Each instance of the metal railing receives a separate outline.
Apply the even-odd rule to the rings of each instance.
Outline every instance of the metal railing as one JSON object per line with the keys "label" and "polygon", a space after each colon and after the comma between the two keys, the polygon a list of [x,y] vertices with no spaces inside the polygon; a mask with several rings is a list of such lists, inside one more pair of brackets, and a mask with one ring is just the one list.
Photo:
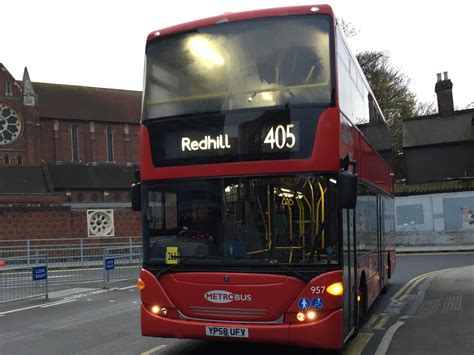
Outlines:
{"label": "metal railing", "polygon": [[20,300],[38,297],[44,297],[48,300],[48,260],[47,255],[42,254],[35,256],[34,260],[29,260],[29,264],[17,265],[18,259],[14,258],[3,259],[4,266],[0,266],[0,304],[12,301]]}
{"label": "metal railing", "polygon": [[108,284],[114,282],[130,279],[134,279],[138,278],[142,261],[142,248],[141,247],[125,248],[116,247],[112,248],[105,248],[103,252],[103,272],[104,288],[107,288]]}
{"label": "metal railing", "polygon": [[[142,248],[141,239],[137,237],[127,238],[93,238],[71,239],[53,239],[14,241],[0,241],[0,303],[34,297],[47,296],[47,284],[52,284],[103,281],[104,288],[113,282],[129,279],[137,278],[142,262]],[[32,281],[32,273],[41,271],[40,265],[46,265],[47,280]],[[114,268],[105,268],[112,263]]]}
{"label": "metal railing", "polygon": [[105,248],[111,248],[118,247],[123,248],[128,246],[130,249],[141,244],[141,237],[102,237],[87,238],[68,238],[46,239],[14,240],[0,240],[0,260],[8,258],[24,258],[23,262],[19,259],[18,263],[30,262],[35,255],[44,254],[48,254],[50,264],[58,264],[71,263],[75,267],[78,263],[99,262],[102,258],[102,250]]}

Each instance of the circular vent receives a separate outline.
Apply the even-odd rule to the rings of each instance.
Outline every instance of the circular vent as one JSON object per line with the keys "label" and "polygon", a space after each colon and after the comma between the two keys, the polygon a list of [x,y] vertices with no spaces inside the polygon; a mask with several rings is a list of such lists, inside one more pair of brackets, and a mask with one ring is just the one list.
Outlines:
{"label": "circular vent", "polygon": [[113,210],[87,210],[88,236],[114,236],[114,225]]}

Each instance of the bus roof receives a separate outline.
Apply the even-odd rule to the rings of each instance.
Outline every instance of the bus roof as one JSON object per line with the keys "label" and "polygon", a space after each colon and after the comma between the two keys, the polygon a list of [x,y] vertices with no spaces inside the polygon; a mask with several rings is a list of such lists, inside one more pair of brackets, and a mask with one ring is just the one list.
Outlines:
{"label": "bus roof", "polygon": [[215,25],[221,23],[246,20],[258,18],[262,18],[276,16],[292,15],[315,14],[326,14],[332,17],[334,16],[332,9],[329,5],[306,5],[302,6],[297,6],[273,8],[231,13],[226,13],[216,16],[189,22],[169,27],[156,31],[150,33],[147,38],[147,44],[151,42],[158,37],[166,36],[191,30],[197,28]]}

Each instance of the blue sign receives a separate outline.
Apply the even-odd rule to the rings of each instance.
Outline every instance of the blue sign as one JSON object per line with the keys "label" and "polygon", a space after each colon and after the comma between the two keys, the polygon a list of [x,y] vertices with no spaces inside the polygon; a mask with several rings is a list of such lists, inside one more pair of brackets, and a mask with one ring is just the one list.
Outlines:
{"label": "blue sign", "polygon": [[318,297],[319,298],[313,298],[311,302],[312,305],[314,309],[318,310],[322,308],[324,306],[324,302],[323,299]]}
{"label": "blue sign", "polygon": [[298,305],[301,310],[305,310],[309,308],[311,304],[309,299],[305,297],[301,298],[300,298],[298,302]]}
{"label": "blue sign", "polygon": [[47,278],[47,266],[45,265],[41,266],[37,266],[32,268],[32,275],[33,281],[46,280]]}
{"label": "blue sign", "polygon": [[105,270],[113,270],[115,267],[115,259],[113,258],[106,258],[105,261]]}

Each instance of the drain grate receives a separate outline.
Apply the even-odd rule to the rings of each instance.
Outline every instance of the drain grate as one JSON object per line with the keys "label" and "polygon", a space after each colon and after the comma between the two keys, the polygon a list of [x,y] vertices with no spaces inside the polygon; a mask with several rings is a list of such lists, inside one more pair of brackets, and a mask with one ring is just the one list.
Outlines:
{"label": "drain grate", "polygon": [[425,300],[421,305],[417,313],[417,314],[422,316],[435,314],[440,313],[446,313],[454,311],[462,311],[462,295],[458,295],[456,296],[452,296],[444,298]]}
{"label": "drain grate", "polygon": [[426,300],[422,303],[418,312],[418,315],[422,315],[422,316],[435,314],[439,313],[439,309],[442,301],[442,299],[429,299],[431,300]]}
{"label": "drain grate", "polygon": [[447,297],[444,301],[444,303],[441,312],[444,313],[452,311],[460,311],[462,308],[462,295],[457,295],[459,296],[455,296]]}

